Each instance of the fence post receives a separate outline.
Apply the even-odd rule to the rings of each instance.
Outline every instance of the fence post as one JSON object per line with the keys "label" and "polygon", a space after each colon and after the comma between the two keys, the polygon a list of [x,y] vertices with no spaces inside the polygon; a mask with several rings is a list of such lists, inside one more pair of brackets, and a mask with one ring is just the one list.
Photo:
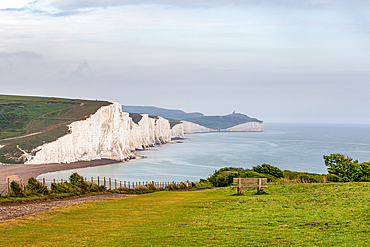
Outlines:
{"label": "fence post", "polygon": [[100,180],[98,175],[98,185],[100,188]]}
{"label": "fence post", "polygon": [[120,188],[122,188],[122,181],[120,181]]}
{"label": "fence post", "polygon": [[91,183],[93,183],[93,177],[91,177]]}
{"label": "fence post", "polygon": [[109,188],[111,191],[111,178],[109,178]]}
{"label": "fence post", "polygon": [[45,186],[45,178],[43,178],[43,186]]}
{"label": "fence post", "polygon": [[104,187],[106,187],[106,178],[104,176]]}
{"label": "fence post", "polygon": [[115,178],[115,189],[117,189],[117,182]]}
{"label": "fence post", "polygon": [[8,180],[8,195],[12,194],[11,193],[10,186],[10,178],[6,179]]}
{"label": "fence post", "polygon": [[56,182],[56,180],[54,178],[53,181],[54,185]]}
{"label": "fence post", "polygon": [[62,177],[61,182],[63,185],[63,179]]}
{"label": "fence post", "polygon": [[126,181],[124,181],[124,186],[126,189]]}

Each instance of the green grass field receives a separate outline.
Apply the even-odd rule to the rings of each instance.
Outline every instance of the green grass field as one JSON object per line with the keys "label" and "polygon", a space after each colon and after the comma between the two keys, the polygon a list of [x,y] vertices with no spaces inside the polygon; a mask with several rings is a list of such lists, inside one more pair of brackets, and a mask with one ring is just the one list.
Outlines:
{"label": "green grass field", "polygon": [[243,189],[243,195],[239,196],[235,194],[235,189],[225,188],[219,190],[184,192],[161,192],[118,200],[89,203],[57,209],[34,216],[6,221],[0,223],[1,234],[0,245],[5,246],[162,246],[327,246],[370,246],[370,232],[369,183],[328,183],[324,184],[270,184],[265,195],[255,195],[255,189]]}
{"label": "green grass field", "polygon": [[[69,99],[42,97],[19,96],[5,95],[0,95],[0,145],[5,145],[0,151],[0,162],[7,163],[21,163],[25,160],[20,159],[22,152],[15,146],[19,145],[24,150],[30,152],[36,147],[41,145],[45,142],[51,142],[68,133],[67,125],[75,121],[81,120],[85,119],[98,110],[102,106],[111,104],[106,101],[94,101],[75,99]],[[23,138],[7,140],[7,139],[34,133],[39,133],[39,134]]]}

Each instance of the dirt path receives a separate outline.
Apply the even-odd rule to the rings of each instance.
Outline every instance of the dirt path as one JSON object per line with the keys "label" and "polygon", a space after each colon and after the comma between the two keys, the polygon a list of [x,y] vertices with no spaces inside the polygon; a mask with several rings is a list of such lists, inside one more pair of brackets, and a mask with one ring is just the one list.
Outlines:
{"label": "dirt path", "polygon": [[40,134],[46,132],[44,131],[40,131],[42,132],[37,132],[21,136],[14,137],[3,139],[0,140],[1,141],[6,141],[16,139],[18,139],[31,136]]}
{"label": "dirt path", "polygon": [[101,194],[97,194],[68,198],[58,200],[42,201],[26,203],[16,204],[0,205],[0,221],[2,221],[36,213],[39,212],[61,207],[85,202],[98,201],[118,198],[134,196],[138,195],[117,194],[109,193],[103,193]]}

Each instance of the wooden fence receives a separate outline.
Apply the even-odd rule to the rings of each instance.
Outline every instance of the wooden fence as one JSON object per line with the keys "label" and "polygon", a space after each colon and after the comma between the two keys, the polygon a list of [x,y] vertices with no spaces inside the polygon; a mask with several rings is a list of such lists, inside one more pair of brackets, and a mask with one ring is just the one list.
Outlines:
{"label": "wooden fence", "polygon": [[[146,186],[151,185],[157,189],[164,189],[172,184],[175,185],[185,184],[187,188],[191,182],[188,181],[184,182],[174,182],[176,181],[171,182],[139,181],[117,181],[117,179],[113,179],[104,177],[99,177],[99,176],[95,178],[91,177],[92,178],[83,177],[84,181],[93,183],[99,186],[103,186],[110,190],[122,188],[133,189],[137,188],[141,186]],[[47,180],[45,178],[41,179],[36,179],[45,186],[47,186],[50,190],[51,186],[51,183],[62,183],[69,182],[69,179],[65,180],[65,179],[56,180],[56,179],[51,180]],[[9,178],[7,180],[7,191],[3,191],[2,194],[8,195],[11,190],[10,185],[11,182]],[[20,178],[19,184],[22,190],[24,191],[26,184]]]}

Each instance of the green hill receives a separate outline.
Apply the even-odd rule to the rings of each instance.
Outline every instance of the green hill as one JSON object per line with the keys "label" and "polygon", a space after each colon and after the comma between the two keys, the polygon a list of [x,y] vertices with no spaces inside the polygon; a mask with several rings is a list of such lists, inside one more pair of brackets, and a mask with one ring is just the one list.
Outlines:
{"label": "green hill", "polygon": [[129,106],[123,105],[121,109],[125,112],[134,113],[146,113],[150,115],[159,116],[160,116],[167,119],[171,119],[184,120],[184,119],[200,117],[204,116],[204,114],[197,112],[191,113],[187,113],[181,110],[173,110],[161,108],[150,106]]}
{"label": "green hill", "polygon": [[206,116],[195,118],[186,119],[186,121],[196,123],[205,127],[217,130],[220,129],[225,129],[241,124],[249,122],[257,122],[261,123],[263,122],[255,118],[251,118],[246,115],[238,113],[234,113],[224,116]]}
{"label": "green hill", "polygon": [[111,104],[106,101],[95,101],[75,99],[70,99],[43,97],[17,96],[6,95],[0,95],[0,145],[5,145],[0,151],[0,162],[5,163],[22,163],[25,161],[21,158],[22,152],[17,148],[17,144],[22,149],[30,153],[36,147],[41,145],[45,142],[51,142],[68,133],[68,129],[67,125],[75,121],[84,120],[97,111],[100,107]]}
{"label": "green hill", "polygon": [[255,118],[251,118],[248,116],[243,114],[237,113],[230,114],[225,116],[205,116],[204,114],[197,112],[191,113],[187,113],[181,110],[172,110],[150,106],[122,106],[123,111],[131,113],[147,113],[151,115],[160,116],[165,118],[169,120],[171,124],[171,127],[179,123],[180,120],[183,120],[191,122],[196,123],[205,127],[217,130],[221,129],[225,129],[241,124],[249,122],[257,122],[261,123],[263,122]]}

